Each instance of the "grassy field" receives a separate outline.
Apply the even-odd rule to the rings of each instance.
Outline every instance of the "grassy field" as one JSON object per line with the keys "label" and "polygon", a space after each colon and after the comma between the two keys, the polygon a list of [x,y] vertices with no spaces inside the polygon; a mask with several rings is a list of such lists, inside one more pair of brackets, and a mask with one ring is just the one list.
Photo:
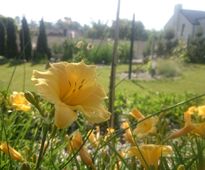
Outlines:
{"label": "grassy field", "polygon": [[[124,93],[128,94],[137,93],[157,92],[155,91],[170,93],[176,93],[181,94],[187,92],[200,94],[205,92],[205,65],[198,65],[188,64],[183,66],[182,70],[182,74],[180,77],[173,79],[174,78],[169,78],[157,80],[131,80],[133,81],[128,80],[122,76],[120,76],[120,73],[128,71],[128,65],[121,65],[117,67],[117,75],[116,84],[118,84],[116,87],[116,93]],[[11,79],[11,84],[9,88],[10,91],[16,90],[17,91],[22,91],[24,86],[24,79],[25,81],[25,90],[36,90],[31,81],[32,70],[36,69],[39,70],[45,70],[45,65],[42,64],[32,65],[29,63],[24,64],[13,66],[6,64],[0,65],[0,89],[7,89]],[[109,84],[110,66],[98,66],[97,69],[97,74],[100,82],[103,84],[108,92]],[[133,70],[135,70],[136,66],[133,66]]]}

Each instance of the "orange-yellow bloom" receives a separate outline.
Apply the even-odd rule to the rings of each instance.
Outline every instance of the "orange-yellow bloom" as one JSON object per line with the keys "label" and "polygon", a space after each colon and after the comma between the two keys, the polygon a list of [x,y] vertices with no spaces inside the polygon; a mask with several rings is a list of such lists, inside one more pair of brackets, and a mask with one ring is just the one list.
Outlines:
{"label": "orange-yellow bloom", "polygon": [[139,110],[135,108],[136,109],[133,109],[130,113],[136,120],[140,120],[144,118],[144,116]]}
{"label": "orange-yellow bloom", "polygon": [[59,62],[59,63],[50,64],[52,65],[47,71],[43,72],[34,70],[33,73],[32,80],[40,93],[49,101],[55,105],[55,125],[59,128],[64,128],[72,124],[77,118],[77,111],[81,111],[90,123],[100,123],[109,119],[110,114],[105,108],[102,103],[106,97],[106,94],[101,85],[97,83],[96,78],[96,67],[92,65],[87,65],[82,62],[78,63]]}
{"label": "orange-yellow bloom", "polygon": [[90,168],[95,169],[92,159],[89,153],[85,147],[86,146],[81,146],[83,145],[83,141],[81,133],[78,131],[74,133],[72,138],[69,143],[70,147],[73,150],[77,150],[75,151],[79,150],[79,154],[82,160],[86,165],[92,167]]}
{"label": "orange-yellow bloom", "polygon": [[193,133],[202,137],[205,137],[205,122],[202,122],[196,123],[192,121],[192,116],[197,116],[196,114],[197,110],[198,110],[198,116],[199,116],[203,117],[203,107],[198,107],[198,109],[196,107],[191,107],[185,112],[184,113],[184,120],[185,122],[184,127],[172,133],[169,137],[170,138],[175,138],[179,137],[183,135],[186,135],[188,133]]}
{"label": "orange-yellow bloom", "polygon": [[0,146],[0,150],[4,152],[5,154],[10,155],[10,157],[14,160],[23,161],[23,158],[21,154],[13,148],[6,143],[1,143]]}
{"label": "orange-yellow bloom", "polygon": [[83,41],[78,41],[76,45],[77,49],[78,47],[79,49],[83,47],[84,43]]}
{"label": "orange-yellow bloom", "polygon": [[123,122],[121,126],[122,129],[125,129],[124,137],[126,141],[128,141],[130,144],[135,145],[135,142],[133,136],[131,132],[130,127],[128,122]]}
{"label": "orange-yellow bloom", "polygon": [[88,134],[90,134],[88,140],[89,138],[90,143],[95,147],[97,147],[99,142],[97,140],[96,135],[92,132],[94,131],[90,132],[89,130]]}
{"label": "orange-yellow bloom", "polygon": [[110,127],[106,129],[107,131],[107,132],[104,137],[104,141],[106,141],[115,131],[115,129]]}
{"label": "orange-yellow bloom", "polygon": [[136,133],[137,137],[141,138],[146,136],[150,134],[156,133],[156,125],[158,121],[158,117],[150,117],[150,118],[143,120],[143,118],[141,123],[140,121],[137,125],[137,126],[134,131]]}
{"label": "orange-yellow bloom", "polygon": [[[133,109],[130,113],[137,121],[141,121],[137,124],[137,126],[134,131],[134,132],[137,136],[137,137],[141,138],[146,136],[150,134],[152,134],[156,132],[156,125],[158,121],[158,117],[155,116],[153,117],[148,118],[144,117],[144,116],[139,110],[135,109]],[[146,120],[143,120],[144,119]]]}
{"label": "orange-yellow bloom", "polygon": [[10,102],[15,109],[18,110],[25,111],[29,111],[31,109],[31,105],[30,104],[26,99],[23,92],[18,92],[14,91],[10,96]]}
{"label": "orange-yellow bloom", "polygon": [[134,156],[138,159],[139,159],[142,165],[146,170],[150,169],[150,167],[155,168],[153,169],[157,170],[159,163],[160,157],[162,156],[166,156],[172,153],[172,149],[171,146],[165,145],[160,145],[148,144],[144,144],[138,147],[134,146],[129,149],[128,151],[128,155],[133,156]]}
{"label": "orange-yellow bloom", "polygon": [[90,50],[95,46],[93,44],[89,43],[87,44],[87,48],[85,49]]}
{"label": "orange-yellow bloom", "polygon": [[205,118],[205,105],[201,106],[199,106],[198,109],[198,115],[202,117],[203,118]]}

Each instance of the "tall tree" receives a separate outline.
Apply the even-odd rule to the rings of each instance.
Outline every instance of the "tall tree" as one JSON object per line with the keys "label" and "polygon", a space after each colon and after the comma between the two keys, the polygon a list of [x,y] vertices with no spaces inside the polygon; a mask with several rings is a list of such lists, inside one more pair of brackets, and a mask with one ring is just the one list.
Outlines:
{"label": "tall tree", "polygon": [[20,33],[20,46],[21,54],[25,60],[26,59],[28,62],[31,58],[32,52],[31,40],[30,35],[30,31],[28,26],[27,21],[25,17],[23,17],[22,22]]}
{"label": "tall tree", "polygon": [[35,59],[42,59],[46,57],[47,57],[48,60],[50,58],[50,54],[47,41],[47,37],[44,23],[43,19],[41,19],[40,24],[38,37],[37,41],[36,56],[37,57],[39,57]]}
{"label": "tall tree", "polygon": [[6,29],[7,33],[6,46],[7,47],[6,52],[6,57],[9,58],[16,58],[18,54],[17,42],[17,38],[16,35],[17,31],[15,23],[13,19],[11,18],[7,18],[6,21]]}
{"label": "tall tree", "polygon": [[[120,24],[119,37],[121,39],[129,39],[131,35],[131,31],[132,21],[127,19],[120,19],[119,24]],[[143,23],[140,21],[135,21],[135,35],[134,40],[147,40],[147,32],[144,27]],[[112,38],[114,34],[115,23],[116,25],[115,21],[113,21],[111,29],[111,36]]]}
{"label": "tall tree", "polygon": [[5,27],[5,19],[2,17],[0,17],[0,54],[1,56],[5,56],[5,48],[6,48],[5,44],[6,38],[5,40],[6,36],[5,33],[6,35]]}

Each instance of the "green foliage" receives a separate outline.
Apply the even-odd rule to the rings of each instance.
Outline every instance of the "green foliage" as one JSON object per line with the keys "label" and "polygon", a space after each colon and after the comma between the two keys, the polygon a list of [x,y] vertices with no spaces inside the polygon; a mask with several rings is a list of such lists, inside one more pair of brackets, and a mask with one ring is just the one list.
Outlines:
{"label": "green foliage", "polygon": [[30,31],[28,26],[27,21],[25,17],[23,17],[22,22],[22,24],[20,32],[20,44],[21,54],[23,57],[23,59],[26,59],[28,61],[32,59],[32,47],[31,42]]}
{"label": "green foliage", "polygon": [[[131,34],[132,21],[130,20],[124,19],[120,19],[119,28],[119,38],[121,39],[130,40]],[[143,23],[139,21],[135,21],[134,28],[134,40],[147,40],[148,36],[147,32],[144,27]],[[111,37],[114,37],[114,32],[115,24],[116,24],[114,20],[111,28]]]}
{"label": "green foliage", "polygon": [[179,60],[179,61],[184,62],[189,62],[189,59],[187,53],[187,44],[186,46],[185,42],[181,41],[179,41],[178,45],[173,49],[172,53],[172,57]]}
{"label": "green foliage", "polygon": [[123,64],[128,63],[130,55],[130,43],[125,41],[125,42],[120,43],[118,48],[119,58],[118,56],[119,62],[120,63],[125,63]]}
{"label": "green foliage", "polygon": [[[112,53],[112,44],[108,42],[102,42],[102,43],[98,45],[97,43],[92,43],[82,39],[83,40],[79,40],[75,41],[72,39],[67,39],[60,45],[55,45],[53,50],[54,54],[58,54],[59,59],[66,61],[71,61],[78,62],[83,60],[90,63],[101,64],[109,64],[111,63]],[[122,59],[127,57],[126,55],[124,58],[125,52],[126,49],[122,49],[121,47],[121,54],[120,54]]]}
{"label": "green foliage", "polygon": [[108,43],[104,43],[100,44],[100,46],[96,46],[93,48],[94,49],[90,51],[90,54],[88,58],[89,61],[94,63],[97,64],[110,64],[112,60],[112,55],[113,49],[112,44]]}
{"label": "green foliage", "polygon": [[5,56],[5,55],[6,45],[5,47],[6,43],[6,37],[5,22],[5,18],[1,17],[0,18],[0,56]]}
{"label": "green foliage", "polygon": [[16,59],[16,58],[18,54],[17,42],[16,31],[16,26],[13,19],[11,18],[7,18],[6,21],[6,33],[7,31],[6,38],[7,36],[6,43],[6,57],[10,59]]}
{"label": "green foliage", "polygon": [[177,45],[178,43],[178,42],[175,38],[174,32],[171,30],[167,30],[162,32],[163,31],[158,32],[154,31],[149,32],[149,36],[146,47],[144,51],[144,56],[148,56],[152,54],[152,55],[155,54],[160,57],[166,58],[171,56],[173,51]]}
{"label": "green foliage", "polygon": [[63,52],[62,50],[63,53],[62,60],[66,61],[67,60],[68,61],[73,59],[74,55],[74,46],[75,48],[73,40],[68,40],[70,39],[66,40],[63,42],[63,47],[62,45]]}
{"label": "green foliage", "polygon": [[[103,39],[107,37],[112,38],[114,37],[115,24],[116,24],[114,20],[111,27],[107,26],[109,25],[104,24],[100,21],[96,22],[93,22],[91,27],[85,24],[84,29],[83,27],[85,37],[95,39]],[[130,20],[124,19],[120,19],[119,28],[119,38],[122,39],[126,40],[130,40],[131,34],[131,29],[132,21]],[[134,36],[134,40],[147,40],[148,35],[147,32],[144,27],[143,23],[139,21],[135,21],[135,27],[134,32],[135,30]]]}
{"label": "green foliage", "polygon": [[189,62],[196,63],[205,63],[205,39],[202,33],[198,33],[193,39],[192,38],[188,44],[187,49],[187,59]]}
{"label": "green foliage", "polygon": [[85,31],[85,36],[89,38],[96,39],[101,39],[107,37],[108,37],[109,31],[108,29],[110,28],[105,24],[104,24],[99,20],[97,23],[95,22],[92,23],[92,27],[90,28],[91,27],[86,27],[87,29]]}
{"label": "green foliage", "polygon": [[[176,169],[181,163],[188,169],[204,169],[204,151],[205,144],[204,140],[198,137],[189,135],[176,139],[165,140],[167,136],[172,130],[183,126],[183,112],[191,106],[200,104],[201,98],[187,102],[194,94],[186,94],[182,95],[161,93],[154,93],[147,95],[140,95],[136,92],[130,96],[122,94],[116,96],[115,105],[115,112],[118,116],[118,121],[115,128],[115,132],[109,135],[99,134],[97,139],[98,147],[93,147],[92,143],[88,140],[89,130],[93,130],[94,134],[97,133],[94,127],[88,124],[83,118],[79,118],[76,122],[76,128],[82,133],[83,143],[83,149],[87,148],[93,162],[95,168],[102,169],[113,169],[118,165],[122,170],[131,168],[140,169],[140,163],[127,155],[124,157],[118,153],[125,152],[131,145],[124,139],[124,132],[120,127],[123,121],[129,121],[131,133],[135,131],[136,123],[140,124],[144,122],[136,122],[136,121],[129,113],[133,108],[137,108],[144,116],[151,115],[159,116],[159,120],[156,127],[157,133],[149,136],[140,140],[135,138],[136,146],[140,146],[140,144],[148,143],[152,144],[154,138],[156,138],[156,144],[167,144],[173,147],[173,152],[169,158],[162,158],[159,162],[161,169]],[[21,162],[13,160],[6,154],[0,151],[0,169],[23,169],[23,167],[27,169],[71,169],[76,168],[84,170],[92,169],[79,157],[79,150],[69,151],[68,147],[72,134],[72,128],[58,129],[54,126],[53,118],[54,114],[53,105],[47,102],[35,93],[27,92],[26,97],[32,104],[32,110],[28,112],[14,110],[9,101],[9,93],[5,92],[0,92],[0,125],[1,129],[0,134],[0,141],[6,142],[20,153],[25,159]],[[180,102],[185,104],[175,105]],[[41,156],[41,151],[43,151]]]}

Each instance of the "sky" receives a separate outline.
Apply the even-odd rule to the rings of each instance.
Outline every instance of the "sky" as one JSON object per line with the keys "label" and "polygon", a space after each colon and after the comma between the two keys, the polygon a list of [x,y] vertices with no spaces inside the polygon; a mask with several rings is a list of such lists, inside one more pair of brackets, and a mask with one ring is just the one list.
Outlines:
{"label": "sky", "polygon": [[[0,14],[7,17],[11,17],[15,18],[17,16],[22,17],[24,15],[29,23],[31,19],[38,22],[42,17],[46,21],[51,22],[55,22],[59,19],[63,19],[65,17],[70,17],[73,21],[77,21],[82,25],[86,24],[90,25],[92,22],[96,22],[100,19],[104,23],[110,24],[116,19],[116,15],[117,5],[118,0],[0,0]],[[173,14],[174,10],[174,6],[177,4],[182,4],[184,10],[185,9],[200,10],[205,11],[205,2],[202,0],[121,0],[120,13],[120,19],[132,19],[134,13],[135,15],[135,20],[143,23],[146,29],[162,30],[164,26]]]}

